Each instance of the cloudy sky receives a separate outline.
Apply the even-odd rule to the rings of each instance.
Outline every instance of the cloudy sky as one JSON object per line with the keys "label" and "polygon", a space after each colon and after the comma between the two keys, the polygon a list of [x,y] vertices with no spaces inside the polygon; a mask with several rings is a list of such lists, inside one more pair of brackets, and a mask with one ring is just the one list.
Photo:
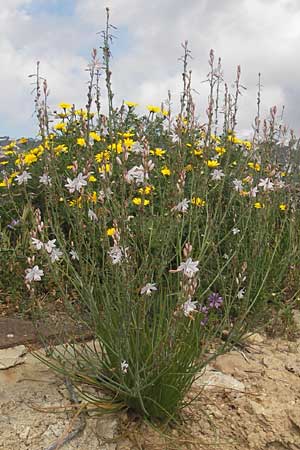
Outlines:
{"label": "cloudy sky", "polygon": [[35,72],[36,61],[40,60],[41,74],[47,79],[50,90],[49,104],[54,109],[60,101],[75,103],[77,107],[84,106],[86,101],[87,66],[92,48],[101,46],[100,32],[105,26],[105,6],[110,7],[111,21],[117,28],[112,49],[113,87],[116,105],[125,100],[139,102],[139,112],[144,112],[146,104],[158,104],[167,97],[168,89],[171,90],[175,105],[181,91],[181,64],[178,60],[182,54],[181,43],[188,39],[192,55],[193,86],[197,92],[195,99],[200,117],[205,123],[205,110],[207,102],[207,87],[204,81],[208,72],[208,57],[210,49],[214,49],[216,58],[221,57],[225,80],[231,85],[235,78],[236,67],[240,63],[242,71],[242,84],[248,89],[243,91],[238,118],[240,133],[247,133],[255,116],[258,73],[262,73],[262,112],[267,116],[270,106],[277,105],[279,111],[285,106],[284,121],[299,134],[300,130],[300,65],[299,61],[300,43],[300,0],[177,0],[0,0],[0,83],[1,87],[0,116],[0,135],[15,137],[36,135],[37,125],[33,113],[32,79],[27,76]]}

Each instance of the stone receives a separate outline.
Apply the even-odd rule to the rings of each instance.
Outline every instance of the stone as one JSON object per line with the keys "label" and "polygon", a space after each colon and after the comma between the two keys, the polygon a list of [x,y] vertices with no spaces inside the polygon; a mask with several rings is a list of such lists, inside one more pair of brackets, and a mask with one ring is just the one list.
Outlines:
{"label": "stone", "polygon": [[232,390],[238,392],[236,393],[241,393],[245,392],[245,387],[244,383],[240,382],[230,375],[224,374],[222,372],[214,371],[210,371],[204,373],[199,379],[195,381],[196,385],[206,390],[222,388],[226,390]]}
{"label": "stone", "polygon": [[24,345],[20,345],[15,347],[0,350],[0,370],[3,370],[8,369],[17,365],[24,363],[25,359],[24,357],[25,357],[27,351],[25,346]]}
{"label": "stone", "polygon": [[260,344],[264,342],[265,340],[265,339],[261,334],[257,333],[246,334],[245,339],[246,343],[251,344]]}
{"label": "stone", "polygon": [[252,368],[250,363],[246,361],[246,360],[238,351],[233,351],[230,353],[218,356],[214,362],[213,366],[216,370],[221,372],[225,374],[233,375],[241,375],[241,371],[245,372],[251,368]]}
{"label": "stone", "polygon": [[295,358],[289,358],[285,365],[285,369],[294,374],[300,377],[300,360]]}
{"label": "stone", "polygon": [[295,323],[295,324],[300,331],[300,311],[298,310],[292,310],[293,318],[293,319]]}

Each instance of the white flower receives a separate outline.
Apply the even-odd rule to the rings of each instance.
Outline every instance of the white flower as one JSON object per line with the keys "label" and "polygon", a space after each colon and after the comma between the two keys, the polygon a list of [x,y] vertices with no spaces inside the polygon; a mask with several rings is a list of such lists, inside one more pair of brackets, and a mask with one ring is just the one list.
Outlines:
{"label": "white flower", "polygon": [[275,184],[277,188],[282,189],[284,186],[285,188],[285,182],[281,180],[276,180]]}
{"label": "white flower", "polygon": [[145,150],[139,142],[134,142],[134,143],[131,148],[131,151],[136,154],[144,154],[145,152]]}
{"label": "white flower", "polygon": [[44,246],[43,242],[40,241],[40,240],[33,237],[30,239],[32,240],[32,244],[37,250],[41,250]]}
{"label": "white flower", "polygon": [[258,186],[263,188],[264,191],[268,191],[268,190],[272,191],[274,186],[274,185],[269,178],[264,178],[266,179],[260,179]]}
{"label": "white flower", "polygon": [[193,311],[197,310],[197,306],[196,306],[198,302],[196,301],[191,301],[191,300],[190,296],[189,298],[182,306],[183,312],[186,317],[188,317]]}
{"label": "white flower", "polygon": [[172,208],[172,211],[176,211],[183,212],[183,213],[187,211],[188,210],[190,201],[185,198],[180,202],[176,205],[176,206]]}
{"label": "white flower", "polygon": [[152,291],[157,291],[156,283],[148,283],[143,287],[142,287],[140,292],[142,296],[144,294],[148,295],[151,295]]}
{"label": "white flower", "polygon": [[36,265],[32,268],[30,268],[26,269],[25,274],[26,272],[25,280],[29,282],[36,281],[40,281],[42,276],[44,275],[44,274],[43,270],[39,269],[40,268]]}
{"label": "white flower", "polygon": [[90,208],[88,211],[88,215],[89,219],[95,222],[99,221],[98,220],[98,218],[94,211],[93,212]]}
{"label": "white flower", "polygon": [[32,178],[31,174],[29,173],[25,170],[24,172],[23,170],[23,173],[17,176],[16,175],[16,179],[19,185],[24,184],[22,183],[27,183],[28,180]]}
{"label": "white flower", "polygon": [[239,233],[240,233],[240,229],[236,228],[233,228],[232,231],[233,235],[235,235]]}
{"label": "white flower", "polygon": [[72,260],[79,260],[79,257],[77,252],[73,249],[69,252],[69,253],[71,257]]}
{"label": "white flower", "polygon": [[252,188],[251,188],[249,192],[250,197],[251,197],[255,198],[258,192],[258,188],[256,186]]}
{"label": "white flower", "polygon": [[82,187],[87,185],[87,183],[86,179],[88,175],[84,175],[81,173],[79,173],[77,177],[76,177],[72,180],[69,178],[67,178],[67,182],[65,185],[65,187],[67,187],[70,193],[74,193],[76,189],[79,193]]}
{"label": "white flower", "polygon": [[117,245],[113,245],[115,246],[111,247],[108,253],[112,260],[112,264],[116,264],[121,262],[124,256],[126,259],[127,255],[127,252],[128,248],[126,247],[125,249]]}
{"label": "white flower", "polygon": [[48,253],[50,254],[56,246],[55,241],[56,243],[56,239],[52,239],[54,240],[50,240],[45,244],[44,245],[44,246],[47,252]]}
{"label": "white flower", "polygon": [[239,192],[243,190],[243,182],[241,180],[235,179],[234,178],[233,182],[235,189],[235,190]]}
{"label": "white flower", "polygon": [[245,293],[245,288],[243,288],[239,290],[237,296],[238,299],[242,299],[244,297]]}
{"label": "white flower", "polygon": [[51,186],[52,181],[51,177],[46,174],[43,174],[43,175],[39,177],[40,184],[41,182],[42,184]]}
{"label": "white flower", "polygon": [[193,277],[195,273],[199,271],[198,267],[199,261],[191,261],[193,260],[189,257],[186,261],[180,264],[179,267],[175,270],[170,270],[170,272],[177,272],[182,271],[186,277],[191,278]]}
{"label": "white flower", "polygon": [[128,372],[128,368],[129,366],[127,362],[127,360],[126,362],[125,360],[121,362],[121,370],[123,373],[127,373]]}
{"label": "white flower", "polygon": [[63,252],[57,248],[53,248],[51,254],[50,252],[50,256],[51,262],[55,262],[58,261],[63,254]]}
{"label": "white flower", "polygon": [[145,171],[143,166],[141,165],[139,166],[135,166],[130,169],[127,173],[125,177],[126,181],[127,181],[130,183],[134,181],[138,184],[140,184],[144,182],[145,176]]}
{"label": "white flower", "polygon": [[217,181],[223,179],[221,178],[225,176],[225,175],[223,171],[218,169],[214,169],[211,175],[212,179],[213,180]]}

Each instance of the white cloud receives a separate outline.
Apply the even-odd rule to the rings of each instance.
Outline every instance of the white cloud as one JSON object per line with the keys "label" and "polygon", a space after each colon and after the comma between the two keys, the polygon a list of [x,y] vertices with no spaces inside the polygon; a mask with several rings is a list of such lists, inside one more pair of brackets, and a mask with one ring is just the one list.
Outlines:
{"label": "white cloud", "polygon": [[[188,39],[194,58],[191,62],[194,88],[201,93],[195,97],[204,122],[204,113],[207,100],[207,86],[202,83],[208,71],[208,55],[210,48],[214,48],[216,57],[221,56],[225,78],[230,84],[234,81],[237,64],[242,64],[242,82],[247,88],[240,102],[238,119],[240,130],[249,130],[255,115],[258,72],[262,72],[262,112],[268,114],[269,108],[277,103],[279,112],[285,103],[285,120],[299,131],[300,113],[298,106],[300,98],[300,89],[298,81],[299,65],[297,58],[300,48],[300,3],[296,0],[230,0],[223,2],[216,0],[191,0],[184,2],[177,0],[126,0],[108,0],[107,4],[111,9],[111,22],[120,28],[119,39],[115,40],[112,49],[114,56],[112,61],[113,81],[116,102],[126,99],[139,102],[142,107],[149,103],[159,103],[167,97],[168,88],[178,100],[181,89],[181,64],[178,60],[182,53],[181,42]],[[38,16],[31,15],[23,8],[39,0],[10,0],[9,6],[1,5],[0,18],[1,39],[0,54],[3,69],[0,74],[2,93],[1,118],[5,117],[10,129],[23,130],[32,134],[33,126],[29,127],[30,115],[33,109],[33,100],[30,96],[30,84],[27,75],[34,72],[36,60],[41,60],[41,73],[47,77],[51,92],[50,103],[54,105],[61,100],[84,105],[86,99],[85,84],[88,76],[84,71],[91,48],[100,46],[100,36],[95,34],[105,27],[105,8],[96,0],[74,0],[75,14],[69,18],[46,15]],[[0,134],[7,133],[3,128]],[[114,33],[118,38],[118,29]]]}

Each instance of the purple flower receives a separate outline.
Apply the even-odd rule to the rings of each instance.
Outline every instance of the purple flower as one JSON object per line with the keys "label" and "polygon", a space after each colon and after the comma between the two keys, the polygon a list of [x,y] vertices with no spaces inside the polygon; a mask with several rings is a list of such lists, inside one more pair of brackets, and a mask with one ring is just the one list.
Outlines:
{"label": "purple flower", "polygon": [[201,321],[200,322],[201,326],[203,326],[207,323],[208,319],[208,314],[209,310],[207,306],[200,306],[199,309],[199,313],[200,311],[203,315],[203,317]]}
{"label": "purple flower", "polygon": [[209,307],[211,308],[215,308],[217,309],[221,306],[223,302],[223,298],[221,297],[219,293],[213,293],[209,295],[208,299],[209,303]]}
{"label": "purple flower", "polygon": [[14,230],[16,226],[18,226],[20,222],[20,220],[17,220],[13,219],[11,223],[8,226],[7,224],[7,228],[10,228],[8,229]]}

